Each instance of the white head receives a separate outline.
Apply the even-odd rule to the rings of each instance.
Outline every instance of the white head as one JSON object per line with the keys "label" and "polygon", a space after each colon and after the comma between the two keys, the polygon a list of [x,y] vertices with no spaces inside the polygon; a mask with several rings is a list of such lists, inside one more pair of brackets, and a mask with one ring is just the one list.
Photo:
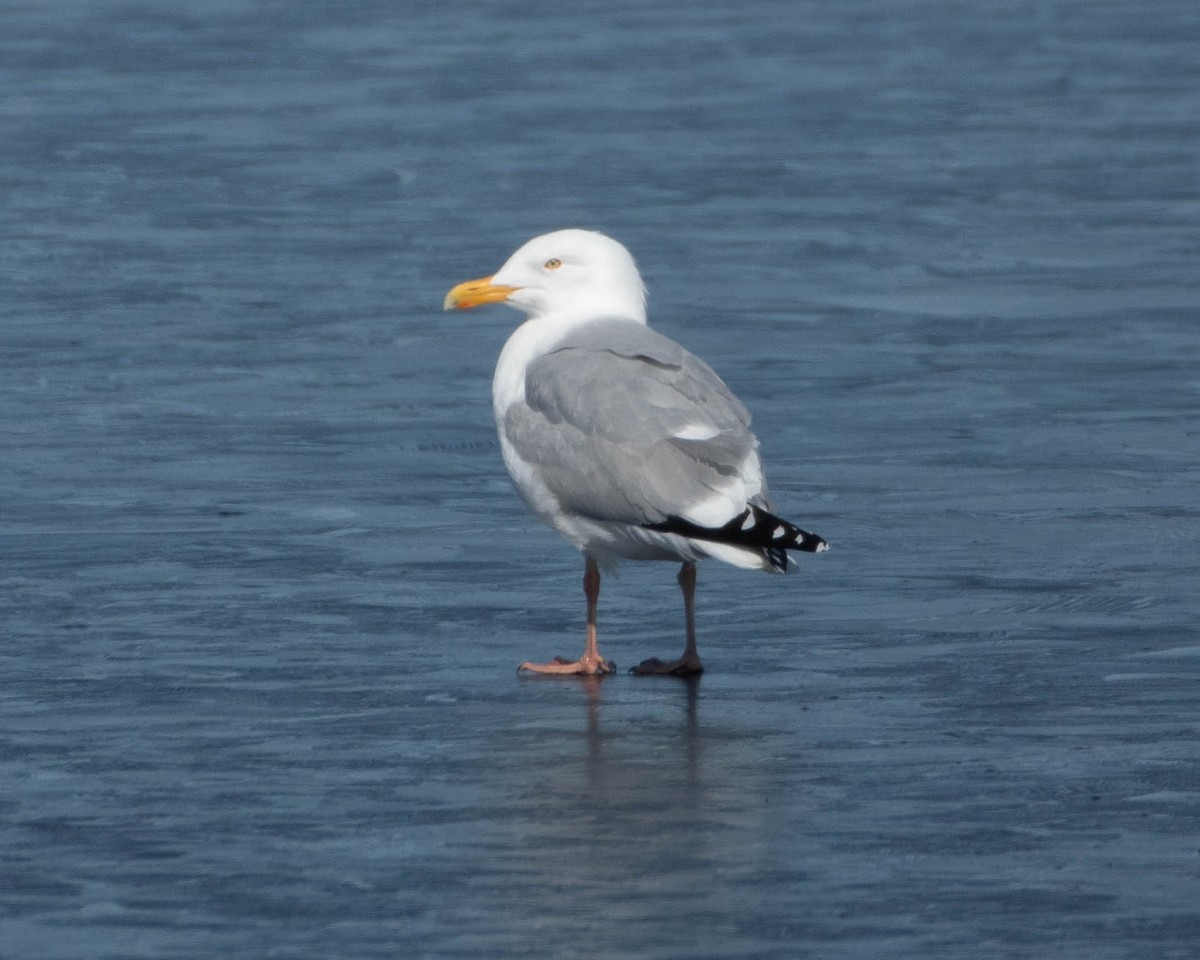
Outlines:
{"label": "white head", "polygon": [[576,229],[567,229],[539,236],[520,247],[493,276],[460,284],[447,293],[444,309],[465,309],[489,302],[504,302],[524,312],[533,320],[551,316],[564,319],[620,316],[645,323],[645,289],[632,256],[620,243],[600,233]]}

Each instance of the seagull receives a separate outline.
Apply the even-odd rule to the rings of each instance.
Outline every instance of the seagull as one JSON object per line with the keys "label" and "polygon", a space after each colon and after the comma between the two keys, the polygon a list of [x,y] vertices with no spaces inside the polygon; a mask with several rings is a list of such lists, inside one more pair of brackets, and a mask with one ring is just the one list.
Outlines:
{"label": "seagull", "polygon": [[620,560],[667,560],[681,563],[677,579],[683,594],[686,639],[683,654],[674,660],[647,659],[631,673],[687,675],[703,671],[696,644],[694,603],[697,561],[710,557],[744,568],[783,573],[795,567],[787,551],[825,552],[826,540],[773,514],[749,412],[710,367],[677,343],[647,326],[645,288],[633,257],[623,245],[602,233],[569,228],[536,237],[517,249],[494,275],[457,284],[446,295],[443,309],[466,309],[504,302],[527,315],[500,352],[493,380],[493,408],[503,459],[517,491],[531,511],[583,553],[587,616],[585,648],[580,658],[520,663],[518,673],[599,675],[615,672],[615,665],[600,655],[595,625],[602,570],[612,570]]}

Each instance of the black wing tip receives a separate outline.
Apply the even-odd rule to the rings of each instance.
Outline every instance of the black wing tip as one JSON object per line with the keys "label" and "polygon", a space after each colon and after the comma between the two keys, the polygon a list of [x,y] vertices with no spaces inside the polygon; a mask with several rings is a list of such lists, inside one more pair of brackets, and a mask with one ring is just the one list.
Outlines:
{"label": "black wing tip", "polygon": [[781,548],[767,548],[764,552],[772,570],[779,573],[788,573],[795,565],[790,559],[786,551]]}
{"label": "black wing tip", "polygon": [[803,538],[791,549],[814,553],[826,552],[829,548],[829,544],[824,538],[806,531],[799,531]]}
{"label": "black wing tip", "polygon": [[663,522],[643,525],[646,529],[675,534],[699,540],[704,540],[761,550],[773,569],[785,573],[789,568],[788,550],[817,553],[829,550],[828,542],[820,536],[804,530],[754,505],[750,505],[722,527],[704,527],[677,516],[669,516]]}

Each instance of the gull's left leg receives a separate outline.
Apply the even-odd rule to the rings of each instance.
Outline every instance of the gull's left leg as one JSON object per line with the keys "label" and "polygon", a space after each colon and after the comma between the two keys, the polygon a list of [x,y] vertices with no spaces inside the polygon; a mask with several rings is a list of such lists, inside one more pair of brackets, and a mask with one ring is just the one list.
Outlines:
{"label": "gull's left leg", "polygon": [[694,601],[697,575],[695,563],[685,561],[682,565],[677,578],[683,594],[685,614],[686,634],[686,643],[684,652],[677,660],[663,661],[656,657],[645,660],[631,669],[630,673],[642,675],[671,675],[680,676],[700,674],[704,669],[699,657],[696,643]]}
{"label": "gull's left leg", "polygon": [[587,623],[585,649],[583,654],[577,661],[570,661],[558,656],[553,661],[546,663],[523,662],[518,668],[518,672],[525,670],[542,674],[570,675],[574,674],[595,675],[615,672],[615,665],[600,656],[597,640],[596,617],[601,578],[599,568],[591,557],[586,557],[583,583],[587,605]]}

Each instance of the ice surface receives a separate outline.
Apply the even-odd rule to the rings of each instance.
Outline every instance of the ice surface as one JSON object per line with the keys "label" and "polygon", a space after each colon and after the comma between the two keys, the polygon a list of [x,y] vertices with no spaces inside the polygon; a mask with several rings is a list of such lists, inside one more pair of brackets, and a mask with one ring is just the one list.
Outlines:
{"label": "ice surface", "polygon": [[[427,3],[128,3],[28,0],[6,6],[0,40],[0,630],[0,956],[53,960],[108,957],[687,958],[1191,958],[1200,940],[1197,587],[1200,582],[1200,166],[1194,3],[1061,2]],[[516,678],[516,663],[581,648],[580,560],[525,513],[504,478],[490,422],[490,367],[516,316],[500,308],[447,316],[438,309],[451,284],[489,272],[531,234],[572,224],[610,231],[640,259],[655,325],[709,360],[753,409],[779,511],[833,543],[788,581],[706,564],[700,572],[699,629],[708,672],[697,684],[616,675],[598,685]],[[602,648],[621,665],[679,652],[683,624],[672,568],[646,565],[604,582]]]}

